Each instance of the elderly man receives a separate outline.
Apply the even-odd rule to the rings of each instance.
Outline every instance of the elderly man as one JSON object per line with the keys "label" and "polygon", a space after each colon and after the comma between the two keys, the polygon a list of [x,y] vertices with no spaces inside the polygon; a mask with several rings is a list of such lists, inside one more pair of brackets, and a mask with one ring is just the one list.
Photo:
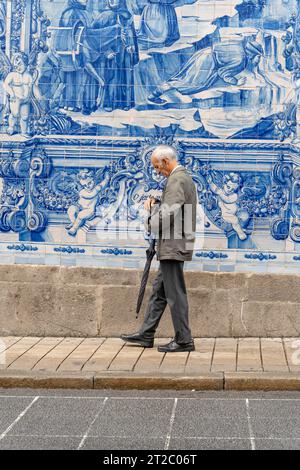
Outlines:
{"label": "elderly man", "polygon": [[183,270],[185,261],[191,261],[195,236],[197,198],[196,189],[191,177],[183,166],[178,163],[175,149],[166,145],[159,145],[154,151],[151,158],[152,164],[157,173],[167,177],[167,183],[163,192],[160,207],[152,197],[145,202],[145,208],[149,213],[149,223],[150,229],[158,238],[157,257],[160,262],[158,274],[154,282],[152,294],[150,298],[144,321],[138,333],[120,336],[124,341],[133,343],[148,348],[153,347],[154,335],[167,304],[170,308],[176,337],[169,343],[158,347],[159,352],[174,352],[191,351],[195,349],[188,321],[188,303]]}

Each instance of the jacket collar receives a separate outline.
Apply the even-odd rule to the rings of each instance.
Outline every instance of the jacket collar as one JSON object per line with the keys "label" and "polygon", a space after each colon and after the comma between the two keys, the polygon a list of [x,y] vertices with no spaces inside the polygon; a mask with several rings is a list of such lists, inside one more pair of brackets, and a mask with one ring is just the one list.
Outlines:
{"label": "jacket collar", "polygon": [[164,185],[163,194],[165,191],[170,178],[174,174],[178,172],[186,171],[186,168],[184,166],[180,165],[181,166],[176,167],[173,172],[168,176],[170,177],[165,178]]}
{"label": "jacket collar", "polygon": [[168,178],[174,174],[176,171],[176,173],[180,171],[185,171],[185,167],[181,165],[179,165],[173,169]]}

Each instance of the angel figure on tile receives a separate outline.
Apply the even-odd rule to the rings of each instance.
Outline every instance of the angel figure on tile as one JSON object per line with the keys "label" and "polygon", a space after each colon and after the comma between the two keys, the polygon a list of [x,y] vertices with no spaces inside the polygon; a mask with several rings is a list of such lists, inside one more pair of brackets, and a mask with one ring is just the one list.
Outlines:
{"label": "angel figure on tile", "polygon": [[80,186],[78,202],[70,206],[68,210],[68,215],[71,222],[66,228],[69,235],[74,236],[77,234],[79,228],[83,226],[85,222],[93,219],[96,214],[96,208],[98,201],[100,191],[106,187],[110,178],[109,172],[106,172],[104,179],[99,183],[96,182],[97,178],[93,171],[88,169],[81,169],[78,174],[77,179]]}
{"label": "angel figure on tile", "polygon": [[220,208],[222,217],[224,221],[232,225],[240,240],[245,240],[247,236],[240,224],[240,221],[237,215],[238,209],[239,209],[237,204],[238,198],[238,191],[241,185],[241,177],[236,173],[232,172],[223,176],[223,187],[218,187],[214,182],[211,174],[208,174],[207,181],[212,192],[217,195],[217,200],[219,208]]}

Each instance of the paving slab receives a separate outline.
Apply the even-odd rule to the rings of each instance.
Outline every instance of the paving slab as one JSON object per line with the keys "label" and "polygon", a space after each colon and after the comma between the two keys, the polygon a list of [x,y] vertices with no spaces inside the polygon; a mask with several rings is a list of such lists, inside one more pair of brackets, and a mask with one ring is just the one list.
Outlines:
{"label": "paving slab", "polygon": [[139,347],[138,345],[130,344],[126,343],[124,347],[120,351],[117,356],[116,355],[109,366],[109,371],[132,371],[134,368],[143,351],[144,348]]}
{"label": "paving slab", "polygon": [[159,369],[161,373],[165,373],[182,374],[184,373],[186,364],[189,356],[189,352],[179,352],[177,353],[166,353],[164,356]]}
{"label": "paving slab", "polygon": [[40,371],[56,371],[60,365],[74,350],[76,348],[83,342],[84,338],[64,338],[62,342],[61,342],[47,354],[38,361],[33,370]]}
{"label": "paving slab", "polygon": [[44,339],[40,337],[23,337],[18,341],[14,344],[9,347],[5,352],[5,356],[0,364],[0,370],[8,368],[11,364],[32,348],[35,345]]}
{"label": "paving slab", "polygon": [[80,371],[83,367],[104,342],[106,338],[86,338],[59,366],[58,370],[63,372],[70,371]]}
{"label": "paving slab", "polygon": [[290,371],[299,371],[300,373],[300,338],[284,338],[283,340],[283,344],[286,355],[288,366]]}
{"label": "paving slab", "polygon": [[159,340],[155,340],[154,344],[154,348],[144,348],[144,349],[137,362],[134,367],[134,371],[140,373],[158,372],[161,364],[165,356],[165,354],[158,351],[157,348],[158,344],[162,344],[167,343],[170,339],[166,338],[164,339],[160,338]]}
{"label": "paving slab", "polygon": [[44,338],[26,352],[11,364],[8,368],[11,370],[30,370],[45,356],[59,344],[63,341],[64,337],[58,338],[49,338]]}
{"label": "paving slab", "polygon": [[214,351],[211,369],[212,372],[225,371],[223,370],[231,371],[236,371],[237,355],[237,338],[216,338],[215,348]]}
{"label": "paving slab", "polygon": [[0,337],[0,352],[2,352],[6,350],[11,346],[16,343],[22,338],[20,337],[12,336],[9,336],[5,337]]}
{"label": "paving slab", "polygon": [[262,371],[261,353],[260,344],[260,338],[239,338],[238,343],[237,366],[237,371]]}
{"label": "paving slab", "polygon": [[261,352],[262,358],[263,370],[267,372],[272,371],[284,371],[288,372],[289,370],[285,354],[282,338],[261,338]]}
{"label": "paving slab", "polygon": [[213,354],[216,340],[213,338],[194,338],[195,346],[195,351],[190,353],[185,367],[185,374],[191,373],[191,374],[195,373],[199,371],[205,372],[209,372],[211,369]]}
{"label": "paving slab", "polygon": [[118,354],[124,346],[124,342],[119,338],[106,338],[105,340],[97,350],[90,358],[83,367],[83,371],[103,371],[109,368],[110,365],[113,360]]}

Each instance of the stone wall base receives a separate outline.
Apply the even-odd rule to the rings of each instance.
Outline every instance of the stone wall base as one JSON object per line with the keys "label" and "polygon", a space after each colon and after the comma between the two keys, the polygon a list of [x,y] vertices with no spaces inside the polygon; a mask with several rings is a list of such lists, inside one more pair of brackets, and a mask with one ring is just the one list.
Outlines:
{"label": "stone wall base", "polygon": [[[141,271],[129,269],[119,269],[18,265],[0,265],[0,335],[35,336],[118,336],[122,333],[137,331],[142,321],[155,272],[151,274],[139,320],[135,320],[135,308],[141,275]],[[190,308],[190,321],[193,337],[253,337],[299,336],[300,328],[300,276],[246,273],[219,273],[186,271],[186,280],[188,289]],[[174,335],[169,311],[166,311],[156,336],[169,337]]]}

